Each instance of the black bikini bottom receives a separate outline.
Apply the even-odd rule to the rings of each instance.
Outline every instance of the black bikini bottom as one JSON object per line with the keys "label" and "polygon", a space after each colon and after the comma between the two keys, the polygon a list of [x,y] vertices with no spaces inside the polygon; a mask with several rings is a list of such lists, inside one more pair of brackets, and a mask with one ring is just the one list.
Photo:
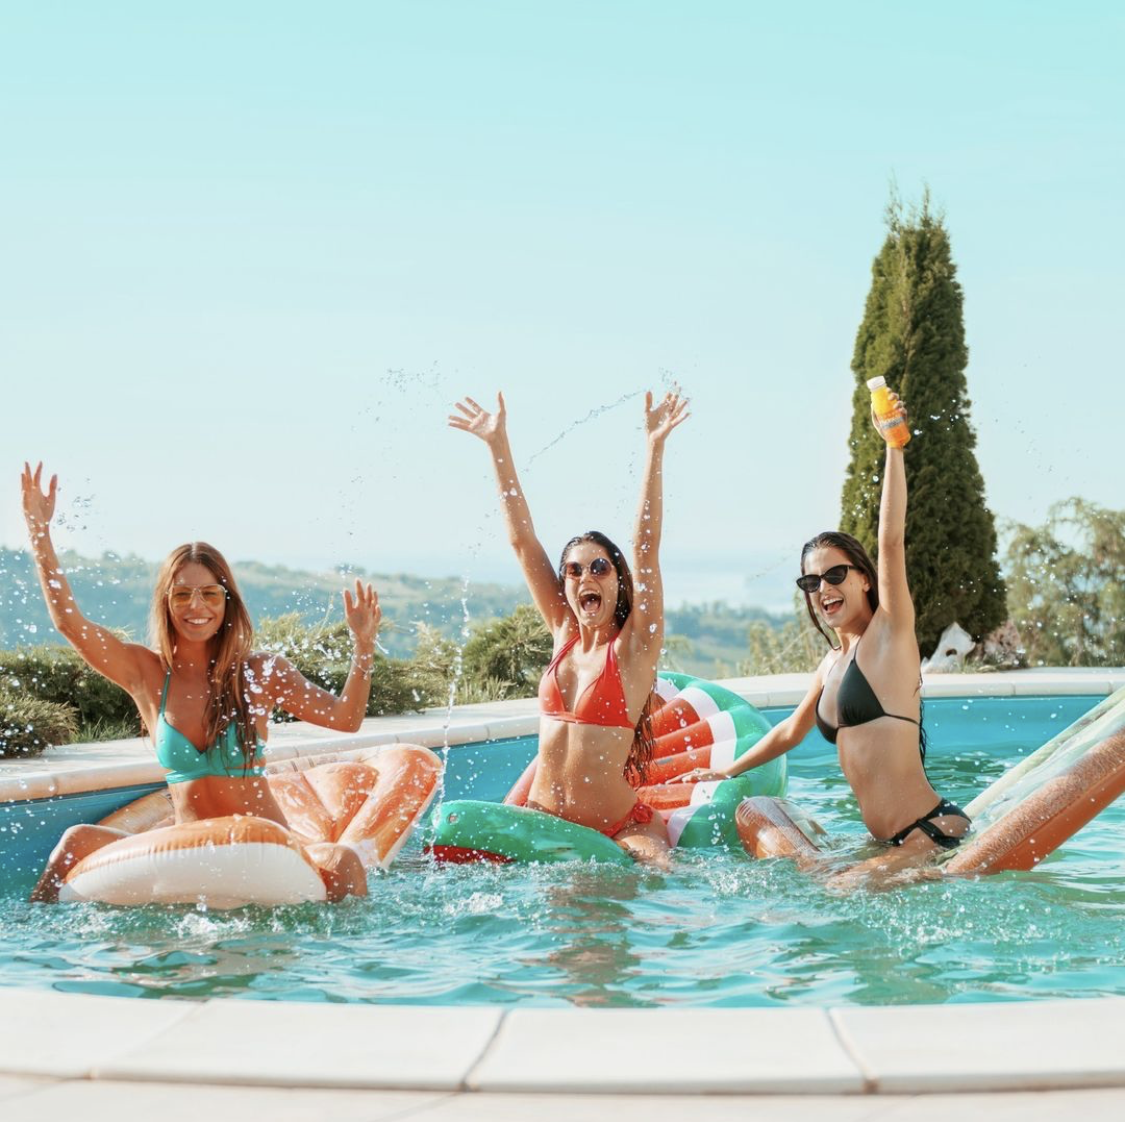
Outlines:
{"label": "black bikini bottom", "polygon": [[954,815],[964,818],[967,822],[971,821],[968,816],[959,806],[943,798],[936,807],[928,813],[907,826],[888,840],[887,844],[899,847],[913,830],[919,829],[942,849],[955,849],[964,838],[947,834],[933,823],[933,819],[948,815]]}

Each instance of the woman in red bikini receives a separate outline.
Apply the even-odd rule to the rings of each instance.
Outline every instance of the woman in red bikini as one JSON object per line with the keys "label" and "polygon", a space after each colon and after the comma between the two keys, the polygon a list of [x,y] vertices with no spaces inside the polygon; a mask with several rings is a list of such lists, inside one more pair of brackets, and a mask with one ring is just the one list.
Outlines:
{"label": "woman in red bikini", "polygon": [[[914,864],[939,849],[955,847],[971,824],[961,808],[937,795],[924,770],[925,737],[921,726],[920,657],[915,631],[915,613],[907,582],[904,541],[907,492],[902,449],[887,445],[880,513],[878,572],[860,542],[839,531],[820,534],[803,546],[798,586],[804,592],[809,616],[832,646],[822,622],[835,632],[840,644],[829,651],[816,671],[810,689],[795,711],[724,771],[697,769],[681,779],[722,779],[767,762],[799,745],[815,723],[825,738],[838,747],[841,766],[855,794],[863,820],[872,835],[897,849],[847,871],[856,880],[871,872],[889,872]],[[743,844],[759,856],[788,855],[811,864],[820,852],[777,800],[757,798],[746,800],[737,813]],[[905,408],[894,393],[895,419],[905,418]]]}
{"label": "woman in red bikini", "polygon": [[663,596],[658,556],[662,522],[662,460],[667,435],[688,417],[686,400],[671,392],[655,407],[649,392],[645,407],[647,455],[634,538],[634,568],[638,576],[637,588],[622,552],[604,535],[593,531],[568,541],[556,570],[535,533],[529,509],[518,479],[506,431],[506,410],[502,394],[495,413],[487,412],[470,397],[460,404],[448,424],[481,438],[490,449],[500,489],[507,530],[535,604],[554,637],[554,656],[540,684],[541,718],[537,769],[527,805],[606,834],[637,859],[666,866],[669,839],[662,819],[639,801],[626,776],[642,774],[653,750],[648,718],[650,698],[663,639]]}

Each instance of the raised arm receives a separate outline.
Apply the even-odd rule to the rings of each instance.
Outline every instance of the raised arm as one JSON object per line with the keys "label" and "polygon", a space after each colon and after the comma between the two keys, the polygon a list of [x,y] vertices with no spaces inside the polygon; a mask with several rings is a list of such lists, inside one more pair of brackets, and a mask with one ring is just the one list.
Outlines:
{"label": "raised arm", "polygon": [[456,404],[458,412],[448,418],[450,427],[471,433],[483,440],[490,450],[498,484],[507,533],[525,577],[525,581],[537,608],[553,635],[567,618],[569,612],[555,568],[535,533],[528,504],[519,481],[506,430],[506,408],[503,395],[498,393],[496,413],[489,413],[470,397]]}
{"label": "raised arm", "polygon": [[646,459],[633,542],[633,567],[637,583],[632,611],[630,615],[631,641],[640,647],[660,649],[663,643],[664,629],[663,591],[659,560],[663,515],[663,459],[665,442],[671,431],[688,418],[688,402],[677,393],[668,393],[654,408],[651,391],[645,397],[646,445]]}
{"label": "raised arm", "polygon": [[52,476],[46,493],[42,488],[42,462],[33,471],[26,462],[21,479],[23,510],[29,533],[32,555],[51,620],[58,631],[92,668],[123,688],[139,701],[144,703],[145,665],[156,657],[147,648],[123,641],[110,631],[84,617],[78,608],[50,537],[50,522],[54,514],[57,494],[57,476]]}
{"label": "raised arm", "polygon": [[[903,449],[887,443],[883,477],[878,536],[878,581],[879,605],[889,618],[893,629],[914,631],[914,608],[907,581],[905,550],[905,531],[907,500],[907,491]],[[890,397],[896,408],[894,419],[906,416],[906,409],[897,394],[891,393]]]}
{"label": "raised arm", "polygon": [[308,680],[284,657],[257,656],[258,668],[266,694],[273,703],[300,720],[339,731],[355,732],[359,729],[366,712],[371,690],[371,677],[376,638],[381,620],[381,611],[374,587],[356,580],[354,594],[347,590],[343,592],[345,617],[353,636],[354,650],[348,677],[339,696],[321,688]]}

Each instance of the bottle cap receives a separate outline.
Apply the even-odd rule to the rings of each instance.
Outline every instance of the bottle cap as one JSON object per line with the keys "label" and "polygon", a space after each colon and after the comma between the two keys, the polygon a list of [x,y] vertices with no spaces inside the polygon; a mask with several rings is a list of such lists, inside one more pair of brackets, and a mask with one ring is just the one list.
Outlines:
{"label": "bottle cap", "polygon": [[870,379],[866,382],[869,391],[874,391],[881,388],[884,388],[886,384],[883,376],[877,376]]}

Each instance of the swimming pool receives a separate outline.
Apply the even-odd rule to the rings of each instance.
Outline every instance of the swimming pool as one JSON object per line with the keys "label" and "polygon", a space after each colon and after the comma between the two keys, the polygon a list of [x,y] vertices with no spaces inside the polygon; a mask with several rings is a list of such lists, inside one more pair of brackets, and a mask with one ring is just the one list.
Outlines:
{"label": "swimming pool", "polygon": [[[685,853],[674,875],[600,866],[434,867],[415,844],[390,873],[373,880],[371,897],[330,909],[321,906],[215,913],[180,908],[32,907],[22,900],[31,880],[23,874],[6,878],[0,919],[0,985],[139,997],[231,997],[327,1002],[621,1007],[858,1005],[1002,1000],[1125,993],[1125,966],[1117,949],[1125,900],[1125,859],[1118,844],[1125,808],[1111,807],[1034,872],[837,898],[784,862],[756,862],[728,853]],[[1068,725],[1100,697],[929,699],[925,710],[931,737],[930,774],[941,793],[965,802],[1016,760]],[[791,755],[790,797],[823,821],[841,858],[865,852],[864,833],[830,747],[815,734]],[[532,737],[451,748],[445,792],[451,797],[500,797],[535,747]],[[789,710],[764,709],[774,722]]]}
{"label": "swimming pool", "polygon": [[[3,985],[142,997],[230,997],[372,1003],[621,1006],[770,1006],[922,1003],[1125,994],[1125,967],[1115,949],[1125,909],[1125,861],[1120,844],[1125,807],[1111,807],[1036,870],[975,881],[938,882],[888,892],[837,897],[784,862],[756,862],[722,851],[684,854],[671,877],[640,870],[578,865],[526,868],[434,867],[416,843],[390,872],[372,881],[372,896],[333,909],[319,906],[213,913],[187,908],[32,907],[24,902],[29,877],[7,877],[0,917],[0,977]],[[1098,701],[1097,697],[929,699],[930,776],[943,795],[963,802]],[[866,852],[865,835],[831,747],[814,733],[790,757],[790,796],[827,827],[840,860]],[[445,789],[449,798],[499,798],[534,750],[533,737],[451,747]],[[773,722],[791,710],[764,709]]]}

